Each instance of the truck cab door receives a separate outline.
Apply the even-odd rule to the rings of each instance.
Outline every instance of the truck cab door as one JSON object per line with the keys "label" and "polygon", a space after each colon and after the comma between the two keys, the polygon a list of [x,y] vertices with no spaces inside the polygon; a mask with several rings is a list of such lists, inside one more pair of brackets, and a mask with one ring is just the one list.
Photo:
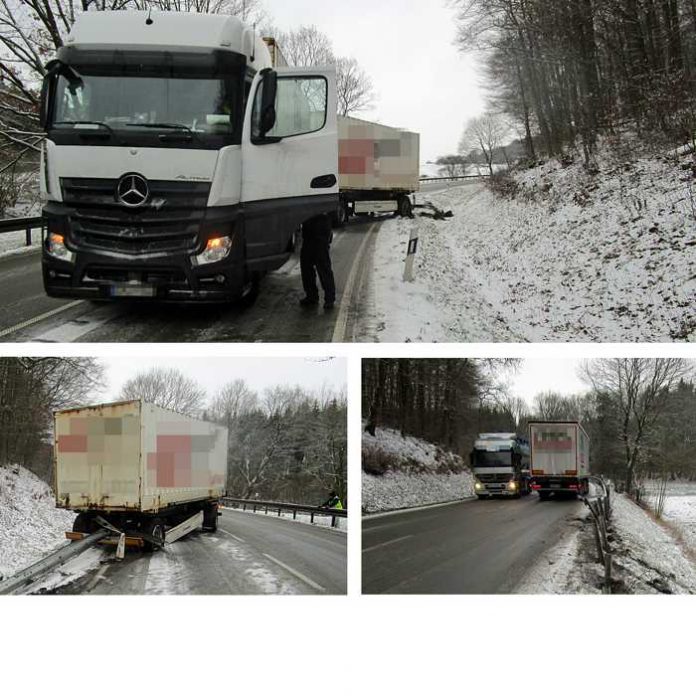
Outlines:
{"label": "truck cab door", "polygon": [[336,85],[335,70],[326,68],[281,68],[261,70],[255,77],[249,94],[242,139],[242,203],[244,214],[248,261],[269,260],[288,251],[294,233],[302,223],[321,214],[334,212],[338,205],[338,151]]}

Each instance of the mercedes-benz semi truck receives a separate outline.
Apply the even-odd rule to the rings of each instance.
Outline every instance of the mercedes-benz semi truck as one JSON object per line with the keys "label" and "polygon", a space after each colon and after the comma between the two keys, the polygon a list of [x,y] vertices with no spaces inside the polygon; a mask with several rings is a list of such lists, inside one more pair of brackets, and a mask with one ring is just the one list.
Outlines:
{"label": "mercedes-benz semi truck", "polygon": [[292,253],[296,230],[320,216],[336,212],[339,202],[335,69],[273,67],[268,45],[236,17],[188,13],[123,11],[81,13],[62,48],[46,67],[40,118],[47,135],[41,157],[41,187],[47,231],[42,256],[44,286],[49,296],[103,299],[125,297],[180,301],[229,301],[253,291],[261,275],[282,266]]}
{"label": "mercedes-benz semi truck", "polygon": [[527,439],[513,433],[485,433],[479,435],[470,456],[471,467],[475,477],[475,494],[479,499],[497,496],[518,498],[531,492],[530,449]]}

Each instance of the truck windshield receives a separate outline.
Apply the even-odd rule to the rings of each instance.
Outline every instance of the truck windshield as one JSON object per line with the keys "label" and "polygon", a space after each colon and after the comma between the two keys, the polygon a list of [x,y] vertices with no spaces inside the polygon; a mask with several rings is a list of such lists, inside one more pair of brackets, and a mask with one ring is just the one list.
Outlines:
{"label": "truck windshield", "polygon": [[511,452],[507,451],[495,452],[476,450],[474,456],[474,467],[511,467]]}
{"label": "truck windshield", "polygon": [[53,127],[84,132],[88,124],[100,124],[106,127],[105,134],[117,132],[122,145],[133,141],[142,142],[143,138],[154,140],[153,145],[166,134],[168,138],[189,139],[192,146],[216,143],[220,146],[240,142],[238,135],[241,129],[241,101],[238,97],[241,86],[241,74],[239,80],[191,73],[177,76],[168,70],[166,75],[152,74],[152,69],[141,75],[115,75],[93,74],[83,68],[78,68],[80,81],[69,81],[64,75],[57,78],[53,117]]}

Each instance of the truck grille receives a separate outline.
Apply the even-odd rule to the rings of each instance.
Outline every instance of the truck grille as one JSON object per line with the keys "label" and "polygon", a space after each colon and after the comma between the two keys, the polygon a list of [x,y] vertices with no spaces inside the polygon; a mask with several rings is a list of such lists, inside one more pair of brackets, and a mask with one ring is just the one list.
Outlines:
{"label": "truck grille", "polygon": [[495,473],[497,474],[478,474],[477,477],[482,483],[505,483],[509,482],[512,478],[512,474],[508,473],[501,474]]}
{"label": "truck grille", "polygon": [[117,201],[116,192],[119,180],[114,179],[61,178],[63,200],[73,211],[70,216],[70,226],[72,237],[80,247],[136,255],[171,252],[189,252],[194,250],[198,241],[198,232],[205,213],[210,187],[209,183],[161,181],[148,181],[150,193],[148,201],[142,208],[130,209]]}

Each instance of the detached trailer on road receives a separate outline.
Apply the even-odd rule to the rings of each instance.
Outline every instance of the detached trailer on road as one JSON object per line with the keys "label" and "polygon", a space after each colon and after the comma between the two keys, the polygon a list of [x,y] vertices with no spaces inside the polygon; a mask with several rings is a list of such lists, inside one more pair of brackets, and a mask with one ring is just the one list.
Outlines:
{"label": "detached trailer on road", "polygon": [[219,501],[225,493],[227,474],[227,428],[188,417],[139,400],[116,403],[58,411],[54,414],[55,436],[55,486],[57,507],[77,511],[72,538],[91,533],[104,526],[115,532],[124,533],[129,544],[153,548],[173,540],[198,527],[208,531],[216,531]]}
{"label": "detached trailer on road", "polygon": [[[339,205],[333,216],[334,225],[340,227],[353,215],[396,213],[406,218],[412,214],[412,195],[420,190],[420,137],[417,133],[339,114],[337,118],[338,136],[338,171]],[[274,67],[287,68],[288,64],[274,38],[264,38]]]}
{"label": "detached trailer on road", "polygon": [[575,421],[534,421],[529,423],[531,452],[532,488],[538,492],[541,499],[547,499],[553,494],[574,495],[588,493],[590,470],[590,439],[580,423]]}

